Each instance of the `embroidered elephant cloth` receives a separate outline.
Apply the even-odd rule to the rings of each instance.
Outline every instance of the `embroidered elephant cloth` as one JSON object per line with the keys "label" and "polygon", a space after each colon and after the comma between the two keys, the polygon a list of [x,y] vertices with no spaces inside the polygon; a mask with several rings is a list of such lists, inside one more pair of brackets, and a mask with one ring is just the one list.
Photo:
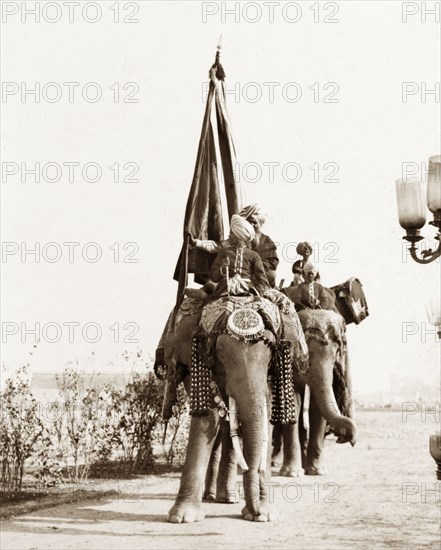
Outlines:
{"label": "embroidered elephant cloth", "polygon": [[[277,336],[280,332],[281,322],[280,312],[277,306],[266,299],[253,296],[241,297],[232,297],[223,297],[213,302],[209,303],[204,307],[201,317],[200,326],[207,335],[211,335],[214,329],[222,331],[226,328],[227,319],[235,310],[240,309],[249,308],[261,314],[265,327]],[[219,326],[219,322],[222,317],[223,328]]]}

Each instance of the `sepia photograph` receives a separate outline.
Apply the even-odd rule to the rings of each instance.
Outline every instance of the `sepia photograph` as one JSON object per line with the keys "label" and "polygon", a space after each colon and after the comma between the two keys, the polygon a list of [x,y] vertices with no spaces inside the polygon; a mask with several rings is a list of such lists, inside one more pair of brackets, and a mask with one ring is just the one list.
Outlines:
{"label": "sepia photograph", "polygon": [[191,549],[196,547],[265,550],[439,549],[441,545],[441,33],[439,1],[363,0],[234,1],[174,0],[1,0],[0,75],[1,197],[0,545],[3,550]]}

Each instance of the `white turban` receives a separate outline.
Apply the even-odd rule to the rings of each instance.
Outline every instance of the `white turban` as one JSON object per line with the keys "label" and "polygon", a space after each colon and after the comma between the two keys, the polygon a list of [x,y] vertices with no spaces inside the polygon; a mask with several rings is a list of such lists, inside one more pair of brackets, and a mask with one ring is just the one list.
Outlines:
{"label": "white turban", "polygon": [[260,225],[264,224],[266,220],[266,216],[262,211],[260,207],[256,204],[252,204],[245,207],[240,211],[240,215],[246,219],[248,220],[251,216],[253,216],[259,221]]}
{"label": "white turban", "polygon": [[304,264],[303,269],[303,271],[305,274],[309,272],[314,272],[312,273],[316,274],[318,273],[318,269],[314,263],[310,260],[309,260]]}
{"label": "white turban", "polygon": [[247,243],[252,241],[255,236],[255,232],[253,226],[248,222],[240,215],[234,214],[231,219],[230,225],[230,229],[231,233],[235,235],[240,241]]}

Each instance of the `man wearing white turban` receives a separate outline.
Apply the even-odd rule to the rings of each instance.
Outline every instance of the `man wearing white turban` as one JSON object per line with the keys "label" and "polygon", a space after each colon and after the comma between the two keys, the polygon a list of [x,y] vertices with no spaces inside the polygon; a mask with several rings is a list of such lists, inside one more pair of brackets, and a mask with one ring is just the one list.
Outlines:
{"label": "man wearing white turban", "polygon": [[[308,263],[312,263],[311,256],[314,250],[309,242],[300,242],[297,246],[296,251],[302,258],[302,260],[298,260],[294,262],[292,267],[292,271],[294,275],[293,281],[290,286],[297,286],[305,281],[304,274],[304,266]],[[316,270],[315,282],[320,282],[320,274]]]}
{"label": "man wearing white turban", "polygon": [[276,270],[279,263],[279,259],[277,255],[277,246],[269,236],[261,232],[261,229],[266,220],[266,216],[257,204],[253,204],[244,207],[239,214],[252,224],[256,235],[251,244],[252,250],[258,253],[261,258],[271,287],[275,287]]}
{"label": "man wearing white turban", "polygon": [[[218,244],[212,241],[199,241],[199,246],[201,242],[210,246],[200,246],[210,252],[218,251],[217,256],[212,266],[207,283],[200,289],[188,288],[184,291],[188,297],[203,301],[210,295],[211,302],[225,295],[246,295],[256,292],[278,306],[284,325],[286,338],[291,342],[295,364],[304,366],[308,356],[308,349],[301,325],[293,303],[285,294],[270,286],[262,258],[256,251],[250,248],[250,244],[255,242],[256,236],[255,225],[251,222],[256,220],[260,231],[260,223],[256,216],[257,212],[256,205],[250,205],[249,210],[241,211],[250,221],[240,215],[233,215],[230,224],[230,233],[228,239]],[[273,242],[276,265],[278,261]],[[159,364],[158,355],[155,365]],[[198,241],[192,244],[198,245]]]}
{"label": "man wearing white turban", "polygon": [[218,247],[218,254],[212,266],[210,273],[210,281],[206,283],[202,289],[186,288],[186,295],[194,298],[205,299],[208,295],[207,291],[213,290],[213,283],[219,283],[210,298],[215,299],[226,293],[234,295],[248,294],[254,289],[260,294],[270,288],[260,255],[246,246],[255,238],[255,232],[252,225],[239,215],[233,215],[230,224],[230,234],[228,240],[223,242],[221,247]]}
{"label": "man wearing white turban", "polygon": [[252,241],[255,237],[255,232],[252,224],[248,222],[245,218],[240,215],[234,214],[231,219],[230,224],[230,242],[231,240],[231,234],[235,236],[238,239],[246,244]]}
{"label": "man wearing white turban", "polygon": [[297,310],[300,311],[305,308],[318,309],[326,309],[333,310],[335,306],[335,296],[334,292],[318,283],[316,279],[318,272],[316,265],[310,259],[303,265],[303,276],[305,281],[294,287],[292,286],[288,287],[284,290],[287,295],[295,304]]}
{"label": "man wearing white turban", "polygon": [[[277,254],[277,247],[271,238],[261,232],[261,226],[266,222],[266,217],[256,203],[245,207],[241,210],[239,216],[243,218],[253,226],[255,234],[251,242],[251,249],[258,253],[261,258],[270,286],[274,287],[275,283],[276,271],[279,261]],[[202,240],[190,238],[190,243],[199,248],[205,250],[210,253],[218,253],[222,248],[226,240],[220,243],[210,240]]]}
{"label": "man wearing white turban", "polygon": [[226,293],[227,289],[230,294],[247,294],[250,290],[249,283],[251,282],[260,295],[269,300],[278,306],[283,320],[286,338],[291,342],[295,364],[304,366],[308,356],[308,349],[299,318],[292,301],[284,294],[278,290],[270,287],[261,257],[257,252],[246,247],[246,243],[254,240],[254,231],[252,225],[241,216],[233,216],[231,221],[229,241],[229,246],[219,252],[210,272],[210,279],[215,282],[220,282],[210,298],[215,299]]}

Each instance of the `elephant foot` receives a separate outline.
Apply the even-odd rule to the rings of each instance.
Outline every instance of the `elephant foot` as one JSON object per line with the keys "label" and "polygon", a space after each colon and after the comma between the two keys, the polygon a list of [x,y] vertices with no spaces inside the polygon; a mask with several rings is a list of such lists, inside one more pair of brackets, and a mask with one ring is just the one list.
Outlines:
{"label": "elephant foot", "polygon": [[235,504],[239,502],[239,498],[237,494],[233,493],[229,493],[231,494],[222,495],[222,494],[215,499],[219,503],[231,504]]}
{"label": "elephant foot", "polygon": [[283,461],[283,456],[280,450],[276,451],[278,450],[273,449],[273,452],[271,458],[271,466],[276,467],[282,465]]}
{"label": "elephant foot", "polygon": [[300,477],[304,475],[304,469],[301,467],[292,466],[288,465],[289,466],[283,466],[279,472],[280,477],[281,476],[288,477]]}
{"label": "elephant foot", "polygon": [[326,467],[322,466],[307,466],[305,470],[305,474],[308,475],[327,475],[328,471]]}
{"label": "elephant foot", "polygon": [[174,505],[170,510],[167,517],[167,521],[174,523],[191,523],[199,521],[204,518],[204,514],[199,504],[195,504],[190,502],[179,502]]}
{"label": "elephant foot", "polygon": [[340,444],[351,443],[351,444],[353,447],[355,443],[356,442],[352,443],[352,436],[349,434],[342,433],[340,434],[339,434],[336,440],[336,443]]}
{"label": "elephant foot", "polygon": [[211,493],[205,493],[203,497],[203,501],[209,502],[213,502],[229,504],[235,504],[239,502],[239,499],[237,495],[233,493],[227,494],[220,494],[218,497],[215,493],[209,492]]}
{"label": "elephant foot", "polygon": [[277,511],[273,509],[269,509],[267,503],[262,503],[260,507],[259,513],[255,515],[248,510],[246,505],[242,510],[242,518],[248,521],[265,522],[274,521],[278,519],[278,515]]}

